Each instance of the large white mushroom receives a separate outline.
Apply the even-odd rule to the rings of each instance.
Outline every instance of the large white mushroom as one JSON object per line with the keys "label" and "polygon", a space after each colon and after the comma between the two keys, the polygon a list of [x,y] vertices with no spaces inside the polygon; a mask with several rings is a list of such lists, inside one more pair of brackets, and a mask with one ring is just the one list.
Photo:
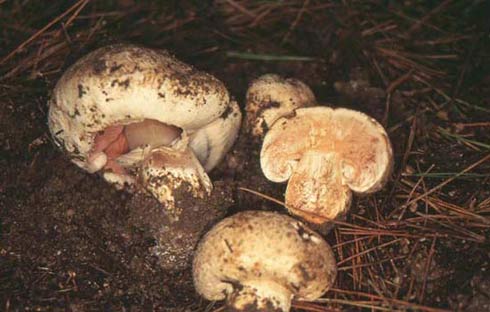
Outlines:
{"label": "large white mushroom", "polygon": [[352,191],[360,194],[376,192],[383,187],[392,169],[392,148],[386,132],[376,120],[360,112],[341,108],[318,107],[314,107],[297,109],[294,115],[278,119],[265,136],[261,152],[261,167],[265,177],[274,182],[285,182],[289,180],[285,196],[286,207],[294,214],[316,224],[322,224],[345,215],[350,205]]}
{"label": "large white mushroom", "polygon": [[330,247],[322,238],[299,221],[287,216],[272,212],[258,211],[246,211],[234,215],[223,220],[204,236],[197,249],[194,259],[193,268],[194,284],[199,294],[209,300],[220,300],[227,299],[227,311],[290,311],[291,299],[314,300],[323,295],[333,284],[336,278],[337,268],[334,256]]}
{"label": "large white mushroom", "polygon": [[212,76],[179,61],[165,51],[121,44],[98,49],[79,60],[66,71],[56,85],[49,106],[49,128],[54,139],[76,165],[90,172],[101,172],[106,180],[121,186],[129,184],[143,186],[170,209],[174,209],[172,191],[182,185],[191,185],[193,195],[199,197],[211,193],[212,185],[206,173],[218,164],[235,140],[240,126],[241,114],[238,105],[231,99],[223,83]]}

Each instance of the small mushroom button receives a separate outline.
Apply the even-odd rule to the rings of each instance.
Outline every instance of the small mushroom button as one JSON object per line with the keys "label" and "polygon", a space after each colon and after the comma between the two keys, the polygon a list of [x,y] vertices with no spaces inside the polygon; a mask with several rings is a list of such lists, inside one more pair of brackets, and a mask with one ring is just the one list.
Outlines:
{"label": "small mushroom button", "polygon": [[314,105],[316,101],[314,94],[308,86],[299,80],[292,78],[284,78],[275,74],[265,74],[251,82],[246,95],[246,121],[248,130],[253,137],[262,138],[275,121],[281,117],[286,116],[294,112],[295,109]]}

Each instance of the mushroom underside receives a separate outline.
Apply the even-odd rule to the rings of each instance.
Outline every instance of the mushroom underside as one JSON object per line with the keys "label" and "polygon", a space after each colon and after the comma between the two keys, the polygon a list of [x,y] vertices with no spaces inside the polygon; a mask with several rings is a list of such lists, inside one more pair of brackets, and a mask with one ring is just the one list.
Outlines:
{"label": "mushroom underside", "polygon": [[147,148],[151,149],[162,146],[169,146],[176,141],[181,138],[182,129],[153,120],[145,119],[145,120],[124,125],[112,125],[99,132],[95,136],[93,147],[88,158],[89,167],[93,168],[93,171],[104,170],[123,175],[127,173],[125,169],[130,167],[135,163],[142,160],[137,157],[132,162],[128,159],[132,152],[139,148]]}
{"label": "mushroom underside", "polygon": [[261,164],[263,172],[270,181],[283,182],[289,180],[286,192],[286,204],[289,210],[311,222],[319,224],[345,214],[350,205],[351,192],[361,193],[370,193],[379,190],[384,184],[392,166],[392,150],[385,131],[376,121],[361,113],[345,109],[333,109],[326,107],[315,107],[296,110],[296,116],[289,118],[280,118],[266,136],[261,154]]}
{"label": "mushroom underside", "polygon": [[381,179],[388,169],[390,164],[391,148],[383,129],[364,114],[344,109],[333,110],[326,107],[317,107],[309,109],[299,109],[295,118],[282,118],[276,122],[264,141],[262,167],[267,177],[276,182],[286,182],[293,173],[294,169],[307,150],[325,155],[336,154],[336,157],[325,157],[337,163],[342,172],[341,180],[355,192],[370,192],[372,187]]}
{"label": "mushroom underside", "polygon": [[222,116],[199,128],[182,128],[151,119],[147,119],[128,123],[127,121],[113,124],[100,131],[94,135],[93,143],[84,166],[90,173],[102,170],[116,176],[119,175],[124,178],[131,178],[131,170],[135,168],[155,150],[160,147],[169,147],[174,150],[185,151],[189,147],[191,151],[199,161],[199,165],[207,172],[213,169],[221,160],[234,143],[240,127],[241,115],[238,103],[231,101],[227,110]]}

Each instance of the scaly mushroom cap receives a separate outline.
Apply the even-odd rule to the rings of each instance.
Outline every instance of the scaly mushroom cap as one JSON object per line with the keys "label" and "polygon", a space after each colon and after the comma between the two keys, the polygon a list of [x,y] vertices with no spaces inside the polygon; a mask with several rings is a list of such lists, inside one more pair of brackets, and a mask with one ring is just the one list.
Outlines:
{"label": "scaly mushroom cap", "polygon": [[336,276],[336,262],[330,246],[317,234],[298,221],[290,217],[276,213],[261,211],[245,211],[223,220],[204,236],[197,249],[194,259],[193,267],[194,283],[198,292],[208,300],[221,300],[227,298],[231,311],[289,311],[292,298],[308,300],[316,299],[326,292],[333,283]]}
{"label": "scaly mushroom cap", "polygon": [[273,182],[284,182],[289,180],[286,192],[286,205],[290,211],[313,223],[323,223],[340,215],[345,214],[350,205],[351,191],[358,193],[370,193],[379,190],[385,183],[392,169],[392,149],[387,134],[380,124],[365,114],[348,109],[321,107],[297,109],[295,116],[277,120],[265,137],[261,152],[261,165],[264,175]]}
{"label": "scaly mushroom cap", "polygon": [[[160,149],[158,158],[174,159],[175,153],[189,157],[188,146],[200,162],[187,162],[195,166],[191,171],[202,171],[201,165],[208,171],[218,164],[235,141],[241,121],[241,116],[237,103],[231,100],[225,86],[216,78],[179,61],[165,51],[149,49],[137,46],[120,44],[98,49],[79,60],[65,72],[55,87],[50,103],[48,124],[53,138],[65,151],[74,163],[90,172],[104,170],[103,175],[107,181],[118,184],[134,183],[140,167],[155,149],[164,146],[172,149]],[[166,158],[162,156],[163,151],[169,153]],[[145,176],[144,181],[151,180]]]}
{"label": "scaly mushroom cap", "polygon": [[315,104],[316,100],[314,95],[310,88],[302,82],[296,79],[288,78],[286,79],[275,74],[266,74],[252,81],[246,95],[246,106],[247,126],[252,135],[258,137],[262,137],[276,120],[291,113],[297,108],[311,106]]}

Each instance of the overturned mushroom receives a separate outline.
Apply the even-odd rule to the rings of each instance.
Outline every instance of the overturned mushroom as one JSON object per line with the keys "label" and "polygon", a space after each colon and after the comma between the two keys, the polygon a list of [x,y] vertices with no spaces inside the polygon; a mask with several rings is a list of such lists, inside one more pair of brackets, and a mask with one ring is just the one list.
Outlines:
{"label": "overturned mushroom", "polygon": [[277,119],[292,113],[295,109],[314,105],[316,101],[313,93],[309,87],[299,80],[291,78],[286,79],[275,74],[266,74],[254,80],[250,85],[246,95],[246,115],[247,127],[253,137],[262,137]]}
{"label": "overturned mushroom", "polygon": [[313,300],[323,295],[332,285],[335,279],[337,270],[334,255],[329,245],[317,234],[298,221],[281,214],[262,211],[245,211],[223,220],[204,236],[197,249],[193,265],[194,284],[198,292],[208,300],[227,300],[228,311],[289,311],[292,299]]}
{"label": "overturned mushroom", "polygon": [[[172,217],[170,223],[178,221],[183,209],[217,209],[213,206],[204,207],[194,201],[184,201],[183,197],[205,199],[210,196],[213,186],[206,172],[211,170],[219,163],[235,141],[241,122],[241,114],[237,103],[232,101],[223,83],[213,77],[179,61],[166,52],[129,45],[114,45],[96,50],[79,60],[66,71],[56,85],[49,106],[49,128],[54,139],[75,164],[89,172],[100,172],[104,179],[124,189],[148,192],[161,203],[161,213]],[[193,213],[187,213],[184,218],[191,218]],[[194,235],[196,243],[199,235]]]}
{"label": "overturned mushroom", "polygon": [[365,114],[348,109],[321,107],[296,109],[294,116],[282,118],[276,121],[265,137],[261,152],[261,167],[266,177],[273,182],[285,182],[289,180],[285,197],[286,205],[290,212],[301,217],[310,222],[320,224],[345,215],[351,203],[351,191],[361,194],[378,191],[385,183],[391,171],[392,165],[392,149],[387,134],[380,124]]}

